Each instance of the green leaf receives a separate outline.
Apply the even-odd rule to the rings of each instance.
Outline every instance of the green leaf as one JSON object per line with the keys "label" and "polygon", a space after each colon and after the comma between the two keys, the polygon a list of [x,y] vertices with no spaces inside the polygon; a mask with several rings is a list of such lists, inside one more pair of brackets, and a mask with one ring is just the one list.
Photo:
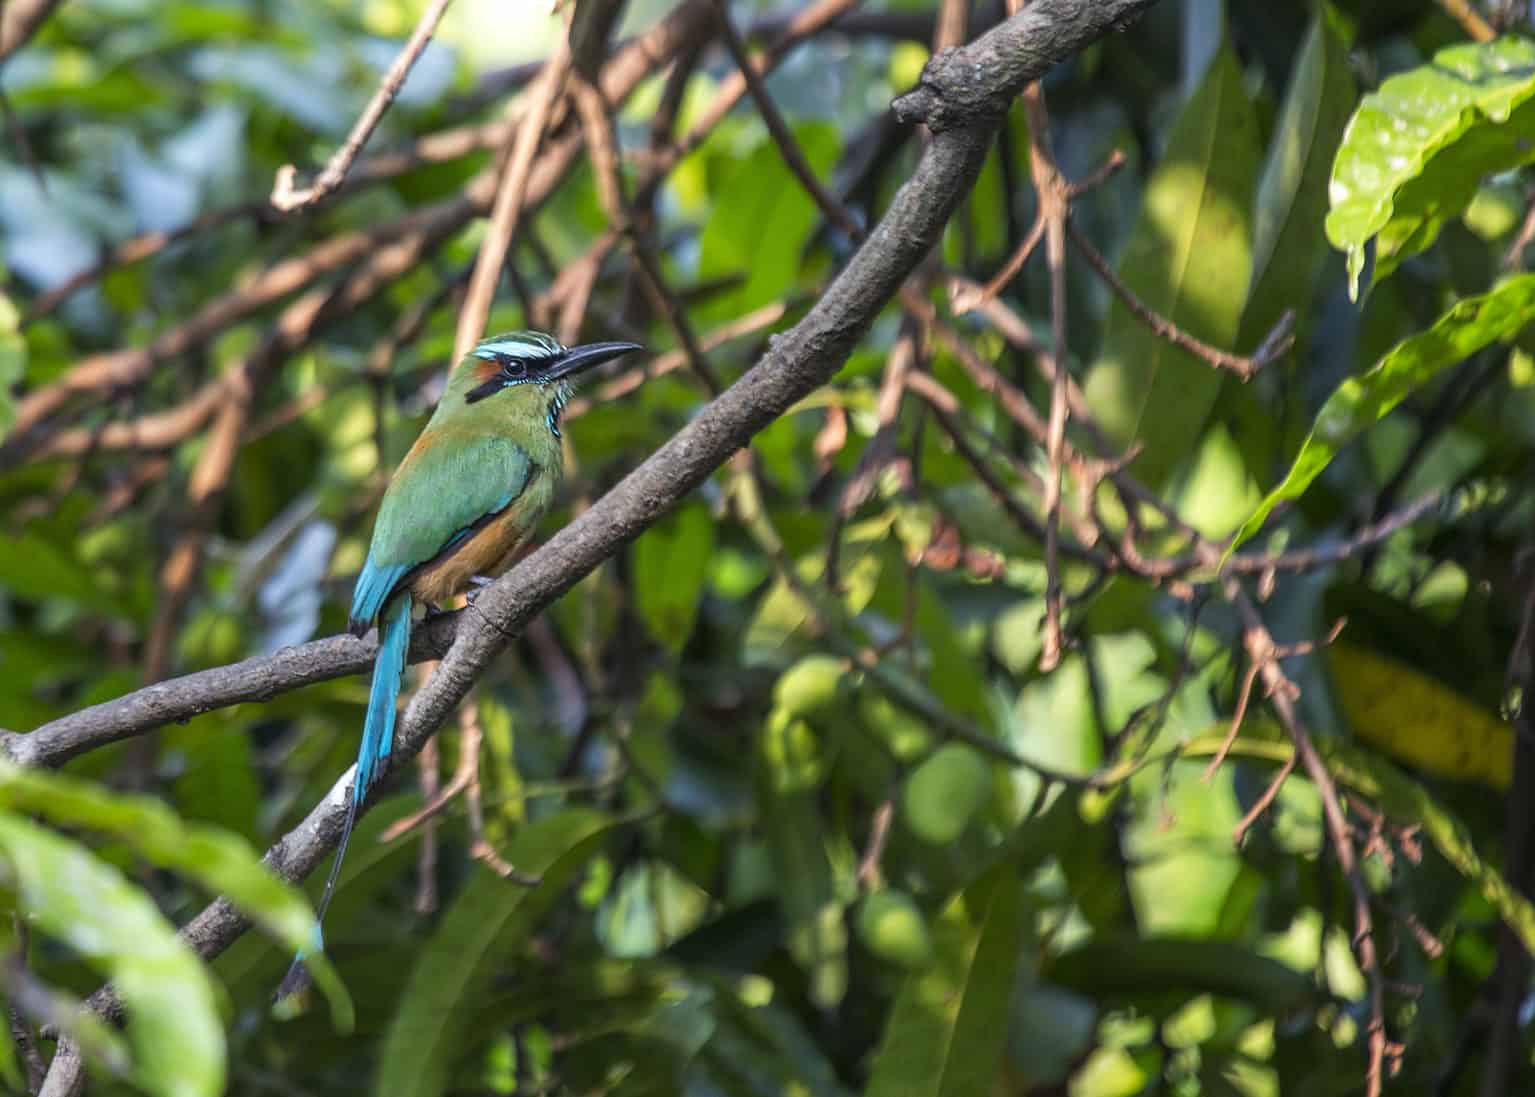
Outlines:
{"label": "green leaf", "polygon": [[135,1054],[135,1081],[149,1092],[174,1097],[211,1097],[224,1091],[226,1041],[215,1008],[213,987],[205,968],[143,892],[83,847],[13,815],[0,812],[0,856],[22,912],[45,933],[67,944],[93,968],[112,980],[124,1003],[129,1037]]}
{"label": "green leaf", "polygon": [[1347,254],[1351,296],[1356,296],[1368,241],[1376,237],[1374,282],[1382,281],[1404,259],[1432,244],[1444,222],[1459,215],[1471,200],[1483,178],[1535,160],[1535,42],[1507,36],[1491,43],[1457,45],[1438,52],[1430,63],[1393,76],[1362,101],[1346,129],[1333,169],[1330,190],[1332,207],[1325,224],[1328,239]]}
{"label": "green leaf", "polygon": [[160,733],[164,749],[178,753],[183,761],[174,780],[175,806],[183,818],[213,824],[252,841],[258,840],[261,785],[253,761],[248,721],[223,712],[198,718],[188,726],[166,729]]}
{"label": "green leaf", "polygon": [[690,635],[708,572],[708,561],[714,545],[714,525],[704,505],[691,505],[682,508],[644,533],[634,546],[635,595],[637,606],[652,635],[674,653],[679,652]]}
{"label": "green leaf", "polygon": [[0,292],[0,440],[8,433],[14,421],[14,401],[11,391],[24,374],[27,357],[27,345],[19,329],[20,316],[14,305],[6,295]]}
{"label": "green leaf", "polygon": [[1315,280],[1327,249],[1315,227],[1326,213],[1328,172],[1355,97],[1345,41],[1337,30],[1330,5],[1323,5],[1312,23],[1295,66],[1259,181],[1254,211],[1252,276],[1241,325],[1243,347],[1254,346],[1272,329],[1287,308],[1304,318],[1316,289]]}
{"label": "green leaf", "polygon": [[970,1097],[992,1093],[1006,1034],[1009,1009],[1022,948],[1025,912],[1015,866],[1003,860],[947,905],[934,932],[937,959],[930,970],[909,976],[895,1000],[865,1097]]}
{"label": "green leaf", "polygon": [[1255,534],[1277,504],[1300,496],[1325,468],[1342,447],[1442,370],[1494,341],[1514,336],[1530,321],[1535,304],[1535,275],[1521,275],[1482,295],[1465,299],[1452,306],[1432,327],[1397,344],[1369,372],[1346,381],[1326,400],[1285,479],[1264,498],[1238,531],[1226,554]]}
{"label": "green leaf", "polygon": [[[1230,49],[1221,50],[1175,124],[1162,161],[1147,183],[1142,209],[1117,267],[1121,278],[1143,303],[1198,337],[1217,346],[1230,346],[1236,337],[1251,269],[1250,202],[1258,165],[1257,119]],[[1086,376],[1086,396],[1113,440],[1122,447],[1138,439],[1145,448],[1133,467],[1153,487],[1162,483],[1204,427],[1222,382],[1218,371],[1152,332],[1116,298],[1107,317],[1101,354]]]}
{"label": "green leaf", "polygon": [[391,1097],[432,1097],[445,1091],[465,1034],[464,1020],[495,973],[495,960],[525,940],[535,924],[600,848],[602,837],[612,824],[606,816],[585,809],[568,809],[525,826],[507,851],[509,860],[521,871],[539,874],[542,882],[532,889],[512,884],[487,871],[476,871],[420,953],[403,996],[386,1032],[373,1091]]}
{"label": "green leaf", "polygon": [[1240,945],[1222,941],[1164,937],[1133,939],[1107,939],[1098,937],[1056,958],[1047,975],[1052,981],[1099,999],[1164,995],[1171,990],[1213,994],[1245,1000],[1268,1012],[1279,1012],[1306,1002],[1316,993],[1310,977]]}
{"label": "green leaf", "polygon": [[882,889],[866,896],[860,904],[856,925],[859,936],[865,947],[882,960],[909,969],[921,969],[927,966],[933,955],[931,935],[920,911],[907,893],[898,889]]}
{"label": "green leaf", "polygon": [[[804,247],[819,215],[816,206],[783,161],[776,142],[765,136],[748,157],[729,157],[735,169],[718,186],[716,199],[700,239],[699,278],[705,281],[716,277],[745,274],[745,284],[731,292],[723,293],[697,311],[703,322],[715,323],[781,298],[792,289]],[[838,133],[829,123],[815,122],[792,127],[800,147],[818,178],[826,178],[841,145]]]}
{"label": "green leaf", "polygon": [[[0,806],[19,813],[34,813],[59,824],[84,828],[119,839],[150,861],[194,879],[214,895],[222,895],[274,937],[296,952],[311,946],[316,927],[313,911],[300,892],[268,871],[248,845],[236,835],[211,827],[186,823],[157,799],[112,794],[92,783],[62,775],[26,769],[0,761]],[[311,972],[331,1003],[334,1022],[343,1031],[352,1026],[352,1004],[337,974],[322,954],[310,961]]]}
{"label": "green leaf", "polygon": [[827,837],[818,808],[816,791],[772,789],[765,774],[761,794],[767,843],[778,895],[786,921],[789,952],[810,977],[810,996],[820,1006],[828,1008],[840,1002],[847,988],[846,932],[832,865],[827,852]]}
{"label": "green leaf", "polygon": [[903,817],[911,831],[922,840],[934,845],[946,845],[956,840],[975,815],[985,806],[991,791],[991,772],[986,762],[973,748],[957,743],[950,743],[943,746],[913,771],[904,786],[902,798]]}
{"label": "green leaf", "polygon": [[56,540],[34,530],[16,535],[0,535],[0,586],[30,601],[67,600],[104,613],[123,614],[125,610],[122,600],[114,597],[104,587],[104,574],[79,558],[77,546],[63,546]]}

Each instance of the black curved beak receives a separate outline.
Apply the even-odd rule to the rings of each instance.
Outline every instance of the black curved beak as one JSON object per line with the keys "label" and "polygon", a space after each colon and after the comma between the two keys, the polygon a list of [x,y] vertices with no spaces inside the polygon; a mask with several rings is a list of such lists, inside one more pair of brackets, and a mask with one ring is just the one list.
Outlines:
{"label": "black curved beak", "polygon": [[627,353],[644,349],[641,345],[629,342],[598,342],[569,348],[564,356],[546,370],[545,380],[554,380],[575,375]]}

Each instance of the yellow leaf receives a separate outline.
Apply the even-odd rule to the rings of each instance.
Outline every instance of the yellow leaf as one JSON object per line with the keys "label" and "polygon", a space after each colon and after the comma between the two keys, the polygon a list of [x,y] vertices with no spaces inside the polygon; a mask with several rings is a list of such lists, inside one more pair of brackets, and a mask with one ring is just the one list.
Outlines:
{"label": "yellow leaf", "polygon": [[1514,734],[1511,727],[1481,706],[1405,664],[1375,652],[1339,642],[1327,648],[1333,687],[1356,738],[1423,772],[1452,779],[1476,781],[1506,790],[1511,781]]}

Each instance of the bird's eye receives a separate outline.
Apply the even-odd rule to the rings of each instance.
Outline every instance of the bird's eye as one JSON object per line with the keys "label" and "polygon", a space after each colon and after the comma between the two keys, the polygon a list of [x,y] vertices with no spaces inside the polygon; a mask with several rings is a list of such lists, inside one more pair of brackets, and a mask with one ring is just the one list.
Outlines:
{"label": "bird's eye", "polygon": [[509,379],[521,379],[527,376],[527,365],[525,361],[515,358],[510,358],[502,365],[502,373]]}

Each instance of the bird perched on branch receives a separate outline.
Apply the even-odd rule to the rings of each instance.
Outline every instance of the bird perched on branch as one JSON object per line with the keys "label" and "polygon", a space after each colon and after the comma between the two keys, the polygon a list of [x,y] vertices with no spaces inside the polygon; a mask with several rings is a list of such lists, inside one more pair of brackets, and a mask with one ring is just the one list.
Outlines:
{"label": "bird perched on branch", "polygon": [[[568,348],[539,332],[516,332],[483,341],[456,365],[434,414],[394,474],[382,500],[367,558],[355,584],[349,630],[358,637],[377,622],[379,644],[348,810],[337,853],[316,912],[321,921],[331,899],[356,816],[392,746],[397,700],[409,645],[413,598],[432,607],[507,570],[553,499],[562,478],[561,414],[572,393],[572,379],[583,371],[641,347],[629,342],[606,342]],[[279,999],[304,987],[308,977],[300,954],[278,989]]]}

